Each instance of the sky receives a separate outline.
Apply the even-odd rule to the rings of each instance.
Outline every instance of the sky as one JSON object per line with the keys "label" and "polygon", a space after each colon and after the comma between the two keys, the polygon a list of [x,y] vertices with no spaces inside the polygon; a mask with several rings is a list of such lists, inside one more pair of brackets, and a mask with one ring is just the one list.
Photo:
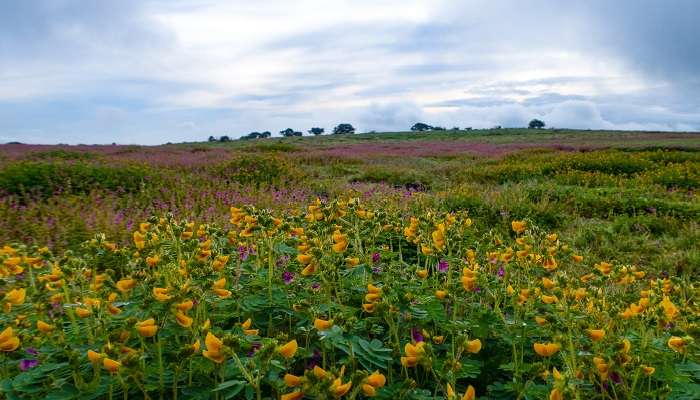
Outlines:
{"label": "sky", "polygon": [[523,127],[533,118],[543,119],[549,127],[567,128],[700,131],[700,0],[600,0],[578,1],[546,0],[261,0],[257,1],[171,0],[0,0],[0,142],[49,143],[118,143],[149,144],[205,140],[209,135],[238,137],[252,131],[279,131],[288,127],[305,132],[316,125],[329,131],[339,123],[351,123],[360,131],[406,130],[417,121],[448,127]]}

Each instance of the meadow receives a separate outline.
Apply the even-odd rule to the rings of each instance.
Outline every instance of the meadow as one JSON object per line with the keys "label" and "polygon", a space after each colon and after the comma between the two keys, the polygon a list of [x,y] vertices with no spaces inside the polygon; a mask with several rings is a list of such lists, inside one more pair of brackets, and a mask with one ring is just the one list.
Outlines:
{"label": "meadow", "polygon": [[500,129],[417,133],[403,132],[163,145],[159,146],[51,146],[10,144],[0,146],[0,287],[4,311],[0,319],[0,393],[6,398],[66,399],[70,398],[421,399],[696,399],[700,389],[698,270],[700,263],[700,134],[681,133]]}

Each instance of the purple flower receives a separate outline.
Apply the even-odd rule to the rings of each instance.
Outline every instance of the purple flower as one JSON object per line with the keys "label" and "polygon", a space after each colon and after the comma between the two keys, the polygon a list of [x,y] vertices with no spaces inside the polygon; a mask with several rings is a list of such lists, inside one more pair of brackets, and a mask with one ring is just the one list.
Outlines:
{"label": "purple flower", "polygon": [[238,248],[239,258],[243,261],[247,260],[248,256],[248,248],[245,246],[239,246]]}
{"label": "purple flower", "polygon": [[615,384],[619,384],[622,383],[622,378],[618,373],[613,371],[613,372],[610,373],[610,378]]}
{"label": "purple flower", "polygon": [[311,369],[313,368],[320,363],[322,359],[322,355],[320,351],[318,350],[314,350],[313,354],[306,366],[306,369]]}
{"label": "purple flower", "polygon": [[314,290],[318,290],[320,287],[320,283],[316,282],[311,285],[311,288]]}
{"label": "purple flower", "polygon": [[481,288],[477,286],[476,286],[471,290],[474,292],[481,292]]}
{"label": "purple flower", "polygon": [[25,276],[24,273],[20,273],[20,274],[15,275],[15,278],[18,280],[24,280]]}
{"label": "purple flower", "polygon": [[503,278],[505,275],[505,268],[501,265],[498,270],[497,274],[499,278]]}
{"label": "purple flower", "polygon": [[374,252],[372,255],[372,262],[374,263],[378,263],[380,261],[381,257],[379,253],[378,252]]}
{"label": "purple flower", "polygon": [[285,284],[289,284],[293,281],[294,277],[294,275],[293,273],[289,271],[285,271],[283,274],[283,279],[285,283]]}
{"label": "purple flower", "polygon": [[376,266],[372,268],[372,272],[375,274],[379,274],[383,271],[382,270],[379,266]]}
{"label": "purple flower", "polygon": [[253,342],[251,346],[251,348],[247,354],[248,357],[252,357],[262,346],[263,345],[259,342]]}
{"label": "purple flower", "polygon": [[413,340],[416,342],[420,342],[424,341],[424,338],[422,334],[418,328],[417,327],[413,327],[411,332]]}
{"label": "purple flower", "polygon": [[278,257],[276,261],[276,266],[279,267],[286,265],[290,258],[288,255],[285,255]]}
{"label": "purple flower", "polygon": [[438,268],[439,272],[444,273],[445,271],[446,273],[449,268],[449,265],[447,261],[443,259],[441,259],[438,264]]}
{"label": "purple flower", "polygon": [[32,347],[30,347],[25,350],[26,352],[27,353],[34,356],[38,356],[38,351]]}
{"label": "purple flower", "polygon": [[22,359],[20,362],[19,366],[20,370],[25,371],[35,367],[39,364],[39,361],[34,359]]}

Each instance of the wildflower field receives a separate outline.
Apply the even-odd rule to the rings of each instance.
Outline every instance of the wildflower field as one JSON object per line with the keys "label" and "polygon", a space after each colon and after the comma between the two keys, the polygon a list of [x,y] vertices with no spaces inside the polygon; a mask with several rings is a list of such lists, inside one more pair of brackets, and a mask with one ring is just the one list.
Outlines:
{"label": "wildflower field", "polygon": [[0,146],[0,299],[0,399],[66,399],[141,398],[160,399],[698,399],[700,391],[699,302],[700,230],[700,134],[505,130],[504,129],[491,131],[428,133],[394,133],[156,146]]}

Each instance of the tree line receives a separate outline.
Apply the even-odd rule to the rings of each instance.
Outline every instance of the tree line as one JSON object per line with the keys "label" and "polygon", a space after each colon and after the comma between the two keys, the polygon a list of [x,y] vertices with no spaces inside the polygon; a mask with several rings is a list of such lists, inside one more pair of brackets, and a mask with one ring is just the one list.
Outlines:
{"label": "tree line", "polygon": [[[409,129],[414,132],[435,131],[446,131],[447,128],[439,126],[434,126],[421,122],[417,122]],[[342,123],[333,128],[332,135],[346,134],[355,134],[355,129],[352,124],[346,123]],[[255,131],[241,137],[240,140],[259,139],[270,138],[273,134],[269,131],[259,132]],[[287,128],[278,132],[281,137],[299,137],[304,135],[301,131],[297,131],[291,128]],[[545,127],[545,123],[538,119],[532,119],[528,125],[528,129],[541,129]],[[312,127],[307,131],[310,135],[317,136],[324,133],[326,129],[319,127]],[[211,136],[208,139],[209,142],[228,142],[232,140],[229,136],[225,135],[218,138]],[[454,127],[450,130],[473,130],[469,127],[461,129],[458,127]],[[501,125],[497,125],[492,129],[500,129]]]}

